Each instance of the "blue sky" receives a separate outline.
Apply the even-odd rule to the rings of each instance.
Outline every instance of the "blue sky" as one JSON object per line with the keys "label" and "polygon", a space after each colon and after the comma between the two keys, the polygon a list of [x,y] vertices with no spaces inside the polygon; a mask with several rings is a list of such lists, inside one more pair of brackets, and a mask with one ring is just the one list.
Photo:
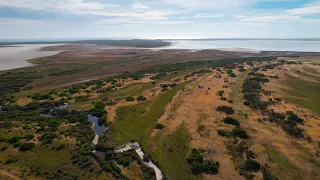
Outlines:
{"label": "blue sky", "polygon": [[0,39],[65,39],[116,38],[238,38],[320,38],[320,0],[0,0]]}

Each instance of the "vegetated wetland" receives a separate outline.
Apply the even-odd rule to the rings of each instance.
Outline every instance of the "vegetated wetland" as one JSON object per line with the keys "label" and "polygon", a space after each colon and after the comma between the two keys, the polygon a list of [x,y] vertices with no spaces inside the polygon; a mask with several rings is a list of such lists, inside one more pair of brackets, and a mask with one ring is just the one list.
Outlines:
{"label": "vegetated wetland", "polygon": [[[1,178],[12,176],[23,179],[157,179],[155,171],[146,164],[152,162],[163,174],[163,179],[320,179],[320,165],[319,101],[320,56],[316,53],[280,52],[228,52],[216,50],[156,50],[133,48],[98,49],[90,45],[70,45],[54,46],[45,49],[64,51],[56,55],[31,59],[35,66],[0,72],[0,129],[0,144]],[[106,127],[100,131],[98,140],[87,115],[99,118],[98,127]],[[138,143],[139,147],[133,145],[125,151],[119,153],[119,146],[129,143]],[[145,155],[141,158],[137,153],[140,146]],[[49,113],[50,117],[42,116]],[[63,106],[67,108],[56,108]]]}

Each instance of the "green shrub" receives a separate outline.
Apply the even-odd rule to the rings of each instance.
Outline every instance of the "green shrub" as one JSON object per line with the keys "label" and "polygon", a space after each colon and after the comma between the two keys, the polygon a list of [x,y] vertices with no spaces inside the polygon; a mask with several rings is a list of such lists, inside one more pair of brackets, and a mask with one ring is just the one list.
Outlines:
{"label": "green shrub", "polygon": [[244,169],[248,171],[255,171],[255,172],[260,170],[260,165],[261,167],[260,163],[253,159],[250,158],[246,160],[244,165]]}
{"label": "green shrub", "polygon": [[193,162],[191,165],[191,169],[193,174],[198,174],[203,172],[203,164],[199,162]]}
{"label": "green shrub", "polygon": [[15,148],[19,147],[22,143],[21,142],[17,142],[13,144],[14,149]]}
{"label": "green shrub", "polygon": [[190,153],[187,158],[187,161],[189,164],[193,164],[195,162],[201,163],[202,165],[203,161],[203,157],[202,153],[201,153],[196,149],[194,147]]}
{"label": "green shrub", "polygon": [[27,135],[23,136],[23,139],[30,140],[32,140],[35,136],[32,134],[25,134]]}
{"label": "green shrub", "polygon": [[34,95],[31,97],[33,100],[44,100],[52,98],[51,97],[51,95],[47,94],[45,94],[43,95],[38,93]]}
{"label": "green shrub", "polygon": [[160,123],[156,123],[155,128],[158,129],[163,129],[164,127],[164,125]]}
{"label": "green shrub", "polygon": [[7,150],[8,148],[8,146],[2,146],[0,150],[3,151]]}
{"label": "green shrub", "polygon": [[237,126],[240,126],[240,122],[238,120],[234,119],[231,117],[227,117],[224,119],[224,123],[227,124],[229,124]]}
{"label": "green shrub", "polygon": [[288,118],[287,120],[290,121],[295,121],[295,122],[300,124],[304,124],[304,120],[296,115],[297,114],[292,113]]}
{"label": "green shrub", "polygon": [[14,136],[10,138],[9,141],[10,144],[13,144],[17,142],[21,139],[21,136]]}
{"label": "green shrub", "polygon": [[245,139],[249,137],[250,136],[248,136],[246,131],[239,127],[235,127],[237,128],[233,128],[231,132],[231,133],[234,137],[238,137],[242,139]]}
{"label": "green shrub", "polygon": [[224,130],[220,129],[217,131],[218,135],[223,136],[227,136],[228,134],[228,132]]}
{"label": "green shrub", "polygon": [[75,102],[83,102],[89,100],[88,96],[78,96],[75,98]]}
{"label": "green shrub", "polygon": [[235,112],[232,107],[227,106],[223,105],[221,106],[219,106],[215,109],[218,111],[226,113],[227,115],[231,115],[235,113]]}
{"label": "green shrub", "polygon": [[5,164],[10,164],[18,161],[18,159],[14,157],[10,156],[9,156],[7,160],[6,159]]}
{"label": "green shrub", "polygon": [[[107,111],[104,110],[105,106],[105,104],[101,102],[97,102],[99,103],[96,103],[94,108],[89,111],[89,113],[93,116],[97,116],[95,117],[101,118],[108,113],[107,112]],[[105,118],[104,120],[106,120]]]}
{"label": "green shrub", "polygon": [[219,166],[219,162],[214,162],[216,163],[210,162],[201,163],[199,162],[193,162],[191,165],[191,169],[193,174],[208,173],[217,173],[218,171]]}
{"label": "green shrub", "polygon": [[132,101],[130,102],[135,101],[135,98],[132,96],[128,96],[127,98],[126,96],[126,101]]}
{"label": "green shrub", "polygon": [[69,94],[68,93],[64,91],[65,92],[61,92],[59,95],[59,97],[67,97]]}
{"label": "green shrub", "polygon": [[32,149],[36,146],[35,145],[34,143],[22,143],[19,148],[20,151],[27,151]]}
{"label": "green shrub", "polygon": [[144,101],[148,99],[144,96],[141,95],[137,97],[138,102],[139,101]]}
{"label": "green shrub", "polygon": [[225,92],[223,91],[225,90],[219,90],[217,93],[218,96],[223,96]]}
{"label": "green shrub", "polygon": [[52,90],[48,92],[50,93],[47,94],[52,95],[57,95],[58,93],[59,92],[55,89]]}
{"label": "green shrub", "polygon": [[214,162],[216,163],[211,162],[207,161],[209,162],[204,163],[202,169],[204,173],[217,173],[220,165],[218,161]]}
{"label": "green shrub", "polygon": [[58,136],[54,133],[52,133],[46,132],[48,133],[44,133],[41,137],[40,135],[39,140],[42,144],[50,144],[54,141],[52,140]]}

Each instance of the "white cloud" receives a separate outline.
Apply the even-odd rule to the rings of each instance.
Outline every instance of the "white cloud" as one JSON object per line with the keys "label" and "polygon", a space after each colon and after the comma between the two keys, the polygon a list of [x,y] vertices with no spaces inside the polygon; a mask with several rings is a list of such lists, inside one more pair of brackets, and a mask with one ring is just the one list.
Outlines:
{"label": "white cloud", "polygon": [[320,19],[311,19],[303,18],[299,16],[295,15],[268,15],[270,16],[265,16],[247,17],[243,17],[239,19],[242,22],[257,22],[264,23],[281,22],[320,22]]}
{"label": "white cloud", "polygon": [[19,25],[38,25],[43,23],[43,21],[39,20],[27,19],[11,18],[0,18],[0,26],[4,26]]}
{"label": "white cloud", "polygon": [[11,0],[9,1],[5,0],[1,0],[0,3],[0,7],[8,7],[26,9],[33,10],[54,11],[61,11],[71,13],[75,13],[80,11],[95,10],[103,10],[104,8],[117,7],[117,5],[113,4],[104,4],[93,2],[84,2],[81,0],[62,0],[58,1],[54,0]]}
{"label": "white cloud", "polygon": [[133,9],[149,9],[149,6],[144,5],[140,3],[136,3],[138,4],[134,4],[133,7],[132,5]]}
{"label": "white cloud", "polygon": [[215,18],[224,17],[224,15],[206,15],[198,14],[194,17],[197,18]]}
{"label": "white cloud", "polygon": [[303,15],[316,14],[320,14],[320,5],[316,6],[312,6],[308,7],[297,8],[285,11],[287,12],[287,13],[295,15]]}
{"label": "white cloud", "polygon": [[260,2],[269,2],[286,1],[290,1],[288,0],[161,0],[164,2],[168,4],[173,4],[184,8],[193,9],[227,9],[242,8],[247,7]]}
{"label": "white cloud", "polygon": [[146,19],[142,20],[138,18],[130,17],[132,18],[115,18],[105,19],[98,22],[98,24],[102,25],[107,24],[121,24],[129,26],[135,26],[139,24],[158,25],[167,25],[184,24],[190,24],[194,22],[190,21],[179,21],[165,20],[161,20],[157,21],[151,20]]}
{"label": "white cloud", "polygon": [[0,7],[5,7],[18,8],[26,10],[32,10],[58,12],[73,14],[78,15],[85,15],[100,16],[118,18],[125,18],[123,17],[131,18],[135,18],[141,20],[155,20],[153,21],[167,20],[169,15],[175,14],[179,12],[175,12],[166,10],[158,11],[160,10],[152,10],[147,6],[139,3],[137,4],[133,4],[132,7],[134,10],[125,7],[121,7],[121,11],[118,10],[119,5],[93,2],[89,2],[82,0],[58,0],[60,1],[54,0],[9,0],[11,1],[4,0],[0,0]]}
{"label": "white cloud", "polygon": [[192,16],[178,18],[181,19],[197,19],[212,18],[217,18],[224,17],[224,15],[208,15],[199,14]]}
{"label": "white cloud", "polygon": [[236,24],[243,25],[251,26],[258,27],[268,27],[269,26],[268,23],[262,23],[252,22],[254,23],[248,22],[241,22]]}

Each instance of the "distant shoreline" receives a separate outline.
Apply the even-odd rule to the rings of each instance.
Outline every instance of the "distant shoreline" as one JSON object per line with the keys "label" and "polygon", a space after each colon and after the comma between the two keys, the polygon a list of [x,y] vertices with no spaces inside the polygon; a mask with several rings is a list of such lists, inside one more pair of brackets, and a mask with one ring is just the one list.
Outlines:
{"label": "distant shoreline", "polygon": [[320,41],[320,38],[201,38],[197,39],[161,39],[159,40],[168,41],[179,41],[183,40],[184,41],[211,41],[220,40],[224,40],[228,41],[229,40],[233,40],[237,41],[238,40],[242,41],[249,40],[247,41],[254,40],[259,40],[263,41],[265,40],[269,40],[290,41]]}
{"label": "distant shoreline", "polygon": [[169,42],[161,40],[155,40],[137,39],[133,39],[131,40],[88,40],[68,41],[44,41],[24,42],[0,42],[0,45],[7,46],[18,44],[69,44],[67,43],[74,44],[86,44],[105,45],[116,46],[127,47],[146,48],[151,48],[162,47],[171,45],[171,42]]}

